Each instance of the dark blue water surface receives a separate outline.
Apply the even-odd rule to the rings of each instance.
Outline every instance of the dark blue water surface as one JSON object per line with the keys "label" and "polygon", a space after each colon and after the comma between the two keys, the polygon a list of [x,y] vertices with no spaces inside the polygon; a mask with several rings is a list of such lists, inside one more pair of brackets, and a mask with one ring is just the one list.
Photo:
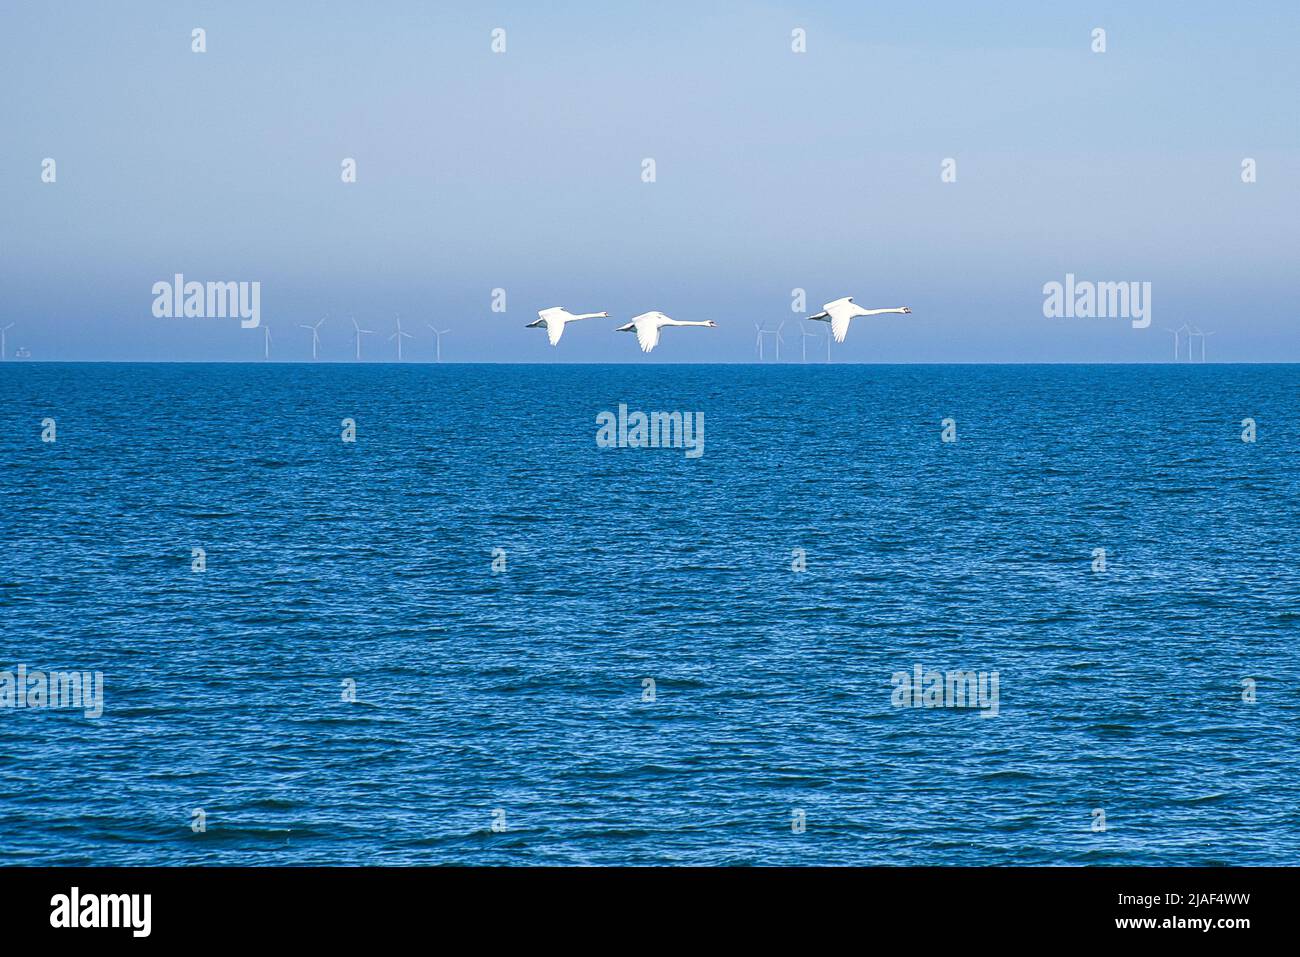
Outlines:
{"label": "dark blue water surface", "polygon": [[[0,836],[11,864],[193,864],[1293,864],[1300,860],[1300,490],[1300,366],[751,366],[35,365],[0,365],[0,668],[102,670],[107,704],[98,720],[74,710],[0,708]],[[705,451],[596,447],[596,415],[619,406],[705,413]],[[999,672],[999,710],[894,707],[891,675],[922,667]],[[356,444],[339,441],[343,417],[356,419]],[[42,418],[57,420],[57,442],[41,442]],[[941,442],[941,419],[952,417],[959,441]],[[1244,418],[1257,420],[1258,441],[1241,441]],[[194,547],[206,549],[207,571],[190,570]],[[793,549],[806,549],[807,571],[791,571]],[[506,572],[493,573],[493,549],[505,549]],[[1095,548],[1107,549],[1107,571],[1093,571]],[[207,831],[191,830],[194,809],[206,812]]]}

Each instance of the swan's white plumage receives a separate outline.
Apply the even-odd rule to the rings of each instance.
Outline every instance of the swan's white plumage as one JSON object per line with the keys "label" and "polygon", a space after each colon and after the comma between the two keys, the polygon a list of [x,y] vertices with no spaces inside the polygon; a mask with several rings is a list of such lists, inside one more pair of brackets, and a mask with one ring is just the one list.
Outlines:
{"label": "swan's white plumage", "polygon": [[545,324],[549,342],[553,346],[558,345],[564,331],[565,321],[560,315],[549,316],[545,313],[555,314],[564,312],[556,308],[542,311],[539,315],[543,320]]}
{"label": "swan's white plumage", "polygon": [[658,345],[662,328],[666,326],[693,326],[716,327],[716,323],[710,320],[700,321],[683,321],[673,319],[658,311],[651,311],[637,316],[616,331],[632,331],[636,333],[639,345],[643,352],[649,353]]}
{"label": "swan's white plumage", "polygon": [[637,324],[635,328],[641,350],[646,353],[652,351],[659,342],[661,325],[646,322]]}
{"label": "swan's white plumage", "polygon": [[833,340],[838,343],[844,343],[852,319],[856,317],[879,315],[889,313],[908,314],[912,311],[907,307],[866,310],[855,304],[852,297],[843,297],[823,305],[823,312],[807,318],[830,322]]}
{"label": "swan's white plumage", "polygon": [[607,318],[609,313],[573,314],[561,307],[551,307],[538,311],[538,319],[528,327],[545,326],[549,342],[552,346],[558,345],[567,323],[575,320],[591,318]]}

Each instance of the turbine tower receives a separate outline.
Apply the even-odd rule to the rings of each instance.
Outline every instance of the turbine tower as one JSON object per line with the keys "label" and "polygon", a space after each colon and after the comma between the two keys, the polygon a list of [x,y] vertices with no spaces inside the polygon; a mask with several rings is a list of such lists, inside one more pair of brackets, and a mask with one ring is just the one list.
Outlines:
{"label": "turbine tower", "polygon": [[1205,350],[1206,346],[1205,341],[1208,336],[1215,334],[1214,332],[1204,332],[1197,326],[1193,326],[1189,332],[1188,343],[1188,348],[1189,362],[1193,361],[1192,348],[1192,344],[1191,340],[1193,336],[1199,336],[1201,341],[1201,351],[1200,362],[1204,363],[1206,360],[1206,354]]}
{"label": "turbine tower", "polygon": [[1178,331],[1167,327],[1161,327],[1162,331],[1172,333],[1174,337],[1174,361],[1177,362],[1179,354],[1179,335]]}
{"label": "turbine tower", "polygon": [[449,330],[439,330],[429,323],[425,324],[434,334],[436,338],[436,361],[441,362],[441,336],[451,331]]}
{"label": "turbine tower", "polygon": [[0,360],[7,359],[5,341],[5,334],[7,330],[13,327],[15,323],[11,322],[9,324],[2,327],[0,327]]}
{"label": "turbine tower", "polygon": [[264,359],[269,359],[270,348],[272,340],[271,332],[269,326],[264,326]]}
{"label": "turbine tower", "polygon": [[354,327],[354,334],[353,338],[355,342],[356,348],[355,357],[357,361],[361,361],[361,336],[365,334],[374,334],[373,330],[362,329],[358,324],[353,316],[351,320]]}
{"label": "turbine tower", "polygon": [[325,320],[323,317],[313,325],[305,324],[299,324],[300,328],[309,329],[312,333],[312,357],[314,361],[318,358],[318,353],[319,341],[318,330]]}
{"label": "turbine tower", "polygon": [[1185,323],[1176,329],[1171,329],[1167,327],[1162,327],[1163,331],[1172,333],[1174,337],[1174,362],[1180,361],[1181,349],[1181,339],[1184,333],[1187,335],[1187,343],[1188,361],[1192,362],[1192,345],[1191,341],[1194,334],[1191,328]]}
{"label": "turbine tower", "polygon": [[801,329],[802,362],[807,363],[807,340],[810,338],[816,341],[819,337],[817,333],[808,331],[807,329]]}
{"label": "turbine tower", "polygon": [[400,314],[396,318],[396,331],[389,337],[389,341],[396,340],[397,344],[397,362],[402,361],[402,338],[414,338],[408,333],[404,332],[401,328],[400,319]]}
{"label": "turbine tower", "polygon": [[784,325],[784,319],[779,327],[775,330],[767,330],[764,323],[755,323],[756,335],[756,346],[759,362],[764,361],[764,335],[773,335],[776,340],[776,357],[779,362],[779,352],[782,339],[780,331],[780,327]]}

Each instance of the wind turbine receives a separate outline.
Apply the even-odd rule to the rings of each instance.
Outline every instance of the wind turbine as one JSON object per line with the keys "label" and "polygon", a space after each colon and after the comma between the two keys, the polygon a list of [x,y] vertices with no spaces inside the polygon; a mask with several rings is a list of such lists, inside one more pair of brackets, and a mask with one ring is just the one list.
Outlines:
{"label": "wind turbine", "polygon": [[779,361],[779,349],[781,338],[779,330],[767,330],[764,323],[755,323],[756,335],[756,347],[758,354],[758,358],[761,363],[764,359],[764,351],[763,344],[765,335],[773,335],[777,338],[776,352]]}
{"label": "wind turbine", "polygon": [[269,326],[264,326],[264,359],[269,359],[270,348],[272,340],[271,331]]}
{"label": "wind turbine", "polygon": [[1193,361],[1191,340],[1193,336],[1199,336],[1201,340],[1201,358],[1200,360],[1203,364],[1206,360],[1205,351],[1205,341],[1207,337],[1216,334],[1213,332],[1205,333],[1197,326],[1193,326],[1189,332],[1188,341],[1188,346],[1189,362]]}
{"label": "wind turbine", "polygon": [[780,349],[783,342],[783,338],[781,331],[783,328],[786,320],[782,320],[775,331],[776,347],[776,361],[780,361]]}
{"label": "wind turbine", "polygon": [[374,330],[368,330],[360,328],[354,317],[351,317],[351,321],[354,327],[354,338],[356,346],[356,352],[355,357],[358,362],[361,358],[361,336],[365,334],[374,334]]}
{"label": "wind turbine", "polygon": [[451,330],[438,330],[431,323],[426,323],[426,325],[434,334],[436,338],[436,361],[441,362],[441,335],[446,334]]}
{"label": "wind turbine", "polygon": [[396,331],[389,337],[389,341],[396,339],[397,343],[397,357],[399,362],[402,361],[402,338],[414,338],[408,333],[402,331],[400,321],[400,315],[396,317]]}
{"label": "wind turbine", "polygon": [[14,326],[14,322],[10,322],[9,324],[3,327],[0,327],[0,360],[4,360],[6,358],[5,335],[6,331]]}
{"label": "wind turbine", "polygon": [[1161,327],[1162,331],[1164,331],[1172,333],[1174,337],[1174,361],[1177,362],[1179,357],[1179,331],[1165,327]]}
{"label": "wind turbine", "polygon": [[318,351],[319,341],[318,330],[325,320],[323,317],[313,325],[305,324],[299,324],[299,327],[311,330],[312,334],[312,357],[314,361],[318,358]]}
{"label": "wind turbine", "polygon": [[1185,323],[1176,329],[1170,329],[1166,327],[1162,327],[1163,331],[1171,332],[1174,336],[1174,362],[1180,361],[1181,338],[1184,333],[1187,337],[1187,346],[1188,362],[1192,362],[1192,339],[1194,335],[1199,334],[1199,330],[1195,331]]}
{"label": "wind turbine", "polygon": [[807,363],[807,339],[811,338],[817,340],[819,337],[817,333],[811,332],[806,329],[801,329],[802,362]]}

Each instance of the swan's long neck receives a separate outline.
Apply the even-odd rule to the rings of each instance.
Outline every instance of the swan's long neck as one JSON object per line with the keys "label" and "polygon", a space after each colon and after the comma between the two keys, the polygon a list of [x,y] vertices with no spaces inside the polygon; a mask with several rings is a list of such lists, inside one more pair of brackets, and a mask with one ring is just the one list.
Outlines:
{"label": "swan's long neck", "polygon": [[907,307],[898,307],[896,308],[887,308],[863,310],[858,314],[862,316],[871,316],[885,314],[907,314]]}
{"label": "swan's long neck", "polygon": [[576,314],[570,317],[571,319],[576,320],[606,317],[606,313],[600,313]]}
{"label": "swan's long neck", "polygon": [[691,321],[669,320],[667,324],[678,326],[708,326],[710,321]]}

